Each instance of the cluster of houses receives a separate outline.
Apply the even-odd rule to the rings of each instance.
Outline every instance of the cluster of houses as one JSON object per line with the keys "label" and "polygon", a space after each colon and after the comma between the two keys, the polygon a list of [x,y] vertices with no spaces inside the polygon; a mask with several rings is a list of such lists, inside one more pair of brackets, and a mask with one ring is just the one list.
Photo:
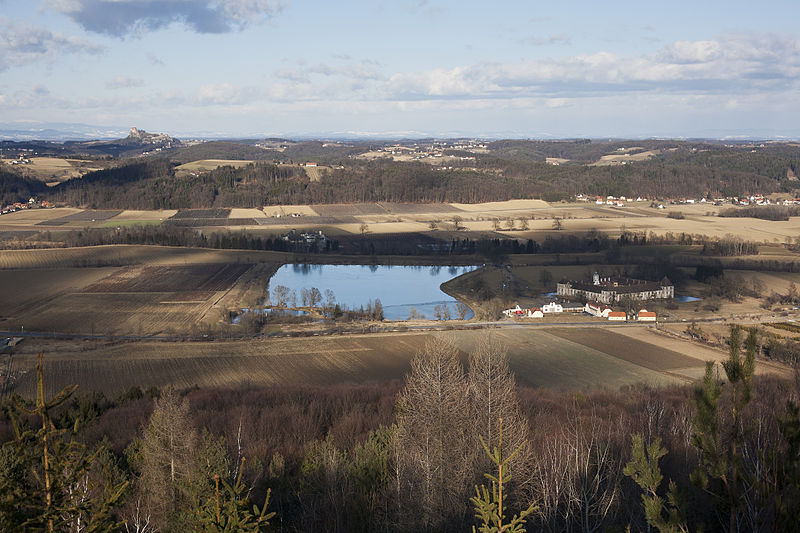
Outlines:
{"label": "cluster of houses", "polygon": [[[593,301],[587,302],[584,306],[572,307],[564,307],[560,304],[553,302],[546,304],[541,307],[531,308],[521,308],[518,304],[513,308],[504,310],[503,313],[507,318],[543,318],[545,314],[566,312],[577,313],[585,313],[600,318],[605,318],[610,321],[627,321],[630,317],[623,311],[614,311],[611,307],[599,302]],[[633,320],[643,322],[655,322],[657,318],[656,313],[643,308],[630,318]]]}
{"label": "cluster of houses", "polygon": [[317,232],[306,232],[300,233],[293,229],[288,232],[288,233],[281,235],[281,239],[289,244],[292,249],[296,251],[300,250],[305,251],[320,250],[324,250],[326,245],[327,239],[326,235],[320,230]]}
{"label": "cluster of houses", "polygon": [[646,202],[650,202],[650,206],[659,209],[664,209],[666,204],[680,205],[705,204],[712,204],[716,206],[727,204],[746,206],[756,205],[760,206],[775,205],[800,205],[800,198],[785,199],[773,201],[761,194],[757,194],[744,197],[722,197],[710,199],[703,197],[697,199],[691,198],[677,198],[668,200],[664,203],[652,202],[647,198],[639,196],[635,198],[623,196],[618,197],[610,195],[606,196],[594,196],[579,194],[574,198],[580,202],[591,202],[597,205],[604,205],[616,207],[625,207],[628,203],[635,202],[639,203]]}
{"label": "cluster of houses", "polygon": [[37,202],[36,198],[30,198],[27,203],[25,202],[17,202],[3,206],[0,211],[0,215],[5,215],[26,209],[39,208],[48,208],[55,207],[50,202],[46,201]]}

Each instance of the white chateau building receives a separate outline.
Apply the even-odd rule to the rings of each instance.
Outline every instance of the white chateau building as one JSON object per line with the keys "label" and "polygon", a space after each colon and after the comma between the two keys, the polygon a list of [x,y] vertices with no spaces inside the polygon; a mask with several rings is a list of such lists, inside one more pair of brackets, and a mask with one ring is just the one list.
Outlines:
{"label": "white chateau building", "polygon": [[595,272],[592,282],[563,280],[557,284],[557,296],[575,299],[583,296],[588,300],[594,300],[606,304],[618,303],[622,299],[628,297],[639,300],[666,299],[674,298],[674,287],[670,280],[665,277],[659,282],[654,282],[622,277],[610,277],[602,278]]}

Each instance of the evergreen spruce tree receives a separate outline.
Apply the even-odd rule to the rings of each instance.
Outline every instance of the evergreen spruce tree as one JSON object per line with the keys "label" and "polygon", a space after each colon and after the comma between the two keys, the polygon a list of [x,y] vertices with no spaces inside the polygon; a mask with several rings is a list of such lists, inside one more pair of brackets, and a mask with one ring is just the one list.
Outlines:
{"label": "evergreen spruce tree", "polygon": [[[500,417],[498,427],[498,444],[490,449],[481,436],[480,440],[483,448],[497,469],[497,475],[485,474],[485,477],[491,481],[491,491],[484,485],[474,487],[477,495],[470,499],[475,509],[475,517],[479,520],[481,525],[478,529],[481,533],[525,533],[525,518],[537,508],[533,503],[506,522],[504,503],[508,495],[503,493],[505,486],[513,478],[507,471],[509,462],[521,451],[522,445],[506,457],[503,453],[503,439],[502,421]],[[472,532],[477,531],[473,525]]]}
{"label": "evergreen spruce tree", "polygon": [[689,532],[684,514],[685,505],[680,499],[677,488],[674,482],[670,481],[666,500],[657,493],[663,479],[659,464],[659,460],[667,454],[667,450],[661,446],[661,439],[657,438],[646,447],[641,434],[633,434],[632,439],[632,459],[625,467],[623,472],[643,489],[642,500],[645,516],[649,527],[654,527],[661,533],[685,533]]}
{"label": "evergreen spruce tree", "polygon": [[[721,362],[730,388],[729,413],[720,412],[720,397],[723,391],[723,384],[715,374],[713,362],[707,363],[703,384],[695,392],[696,411],[692,444],[700,453],[700,464],[691,476],[692,483],[712,496],[720,512],[728,515],[727,531],[737,531],[743,507],[744,488],[753,482],[743,469],[744,431],[742,417],[742,412],[750,401],[752,393],[752,379],[755,367],[755,356],[758,345],[756,328],[750,330],[746,343],[746,357],[741,357],[741,328],[735,325],[731,329],[728,360]],[[727,420],[720,424],[723,414],[727,414]]]}
{"label": "evergreen spruce tree", "polygon": [[[102,468],[101,461],[102,448],[93,451],[74,439],[79,427],[77,420],[70,432],[56,427],[50,413],[71,398],[78,386],[66,387],[49,399],[44,396],[43,356],[40,352],[37,368],[37,398],[32,405],[15,397],[16,412],[10,412],[15,438],[4,444],[0,460],[6,463],[6,468],[0,469],[0,523],[4,531],[80,531],[84,533],[106,532],[120,526],[113,512],[125,493],[127,482],[114,483],[108,471]],[[18,416],[19,411],[37,417],[42,424],[38,429],[24,428]]]}

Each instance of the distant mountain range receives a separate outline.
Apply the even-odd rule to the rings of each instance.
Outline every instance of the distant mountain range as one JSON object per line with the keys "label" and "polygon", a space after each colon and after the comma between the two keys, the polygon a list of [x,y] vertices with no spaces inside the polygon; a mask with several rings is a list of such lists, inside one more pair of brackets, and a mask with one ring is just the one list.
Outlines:
{"label": "distant mountain range", "polygon": [[[0,124],[0,141],[29,141],[38,140],[55,142],[76,141],[105,141],[125,139],[133,141],[140,140],[142,144],[159,144],[165,142],[175,142],[175,138],[190,139],[221,140],[277,138],[297,140],[351,140],[355,141],[421,139],[483,139],[487,140],[522,139],[551,140],[573,138],[612,139],[632,139],[718,140],[733,141],[761,140],[796,141],[799,137],[788,137],[765,131],[745,131],[711,130],[699,132],[689,136],[677,134],[645,135],[638,134],[626,135],[594,135],[578,133],[570,136],[559,136],[546,132],[499,131],[483,132],[479,135],[461,131],[445,131],[430,132],[412,130],[400,131],[351,131],[288,132],[250,132],[234,135],[216,131],[194,131],[173,133],[174,137],[164,134],[148,134],[136,128],[101,126],[73,123],[14,122]],[[139,137],[141,133],[158,136],[158,140],[152,141],[153,137]]]}

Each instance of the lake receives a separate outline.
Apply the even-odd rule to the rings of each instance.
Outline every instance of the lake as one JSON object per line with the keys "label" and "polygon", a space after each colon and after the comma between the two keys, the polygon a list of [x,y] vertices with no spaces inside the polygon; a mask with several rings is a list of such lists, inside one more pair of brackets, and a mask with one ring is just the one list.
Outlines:
{"label": "lake", "polygon": [[[421,266],[288,264],[281,267],[272,277],[269,284],[270,291],[279,286],[285,286],[296,293],[298,306],[301,302],[301,291],[305,289],[318,288],[324,297],[327,289],[333,291],[336,303],[344,307],[357,309],[376,299],[381,300],[386,320],[406,320],[412,308],[429,319],[434,319],[434,307],[447,304],[451,317],[456,318],[456,300],[440,290],[440,284],[480,267],[477,266]],[[466,318],[471,318],[473,314],[470,310]]]}

